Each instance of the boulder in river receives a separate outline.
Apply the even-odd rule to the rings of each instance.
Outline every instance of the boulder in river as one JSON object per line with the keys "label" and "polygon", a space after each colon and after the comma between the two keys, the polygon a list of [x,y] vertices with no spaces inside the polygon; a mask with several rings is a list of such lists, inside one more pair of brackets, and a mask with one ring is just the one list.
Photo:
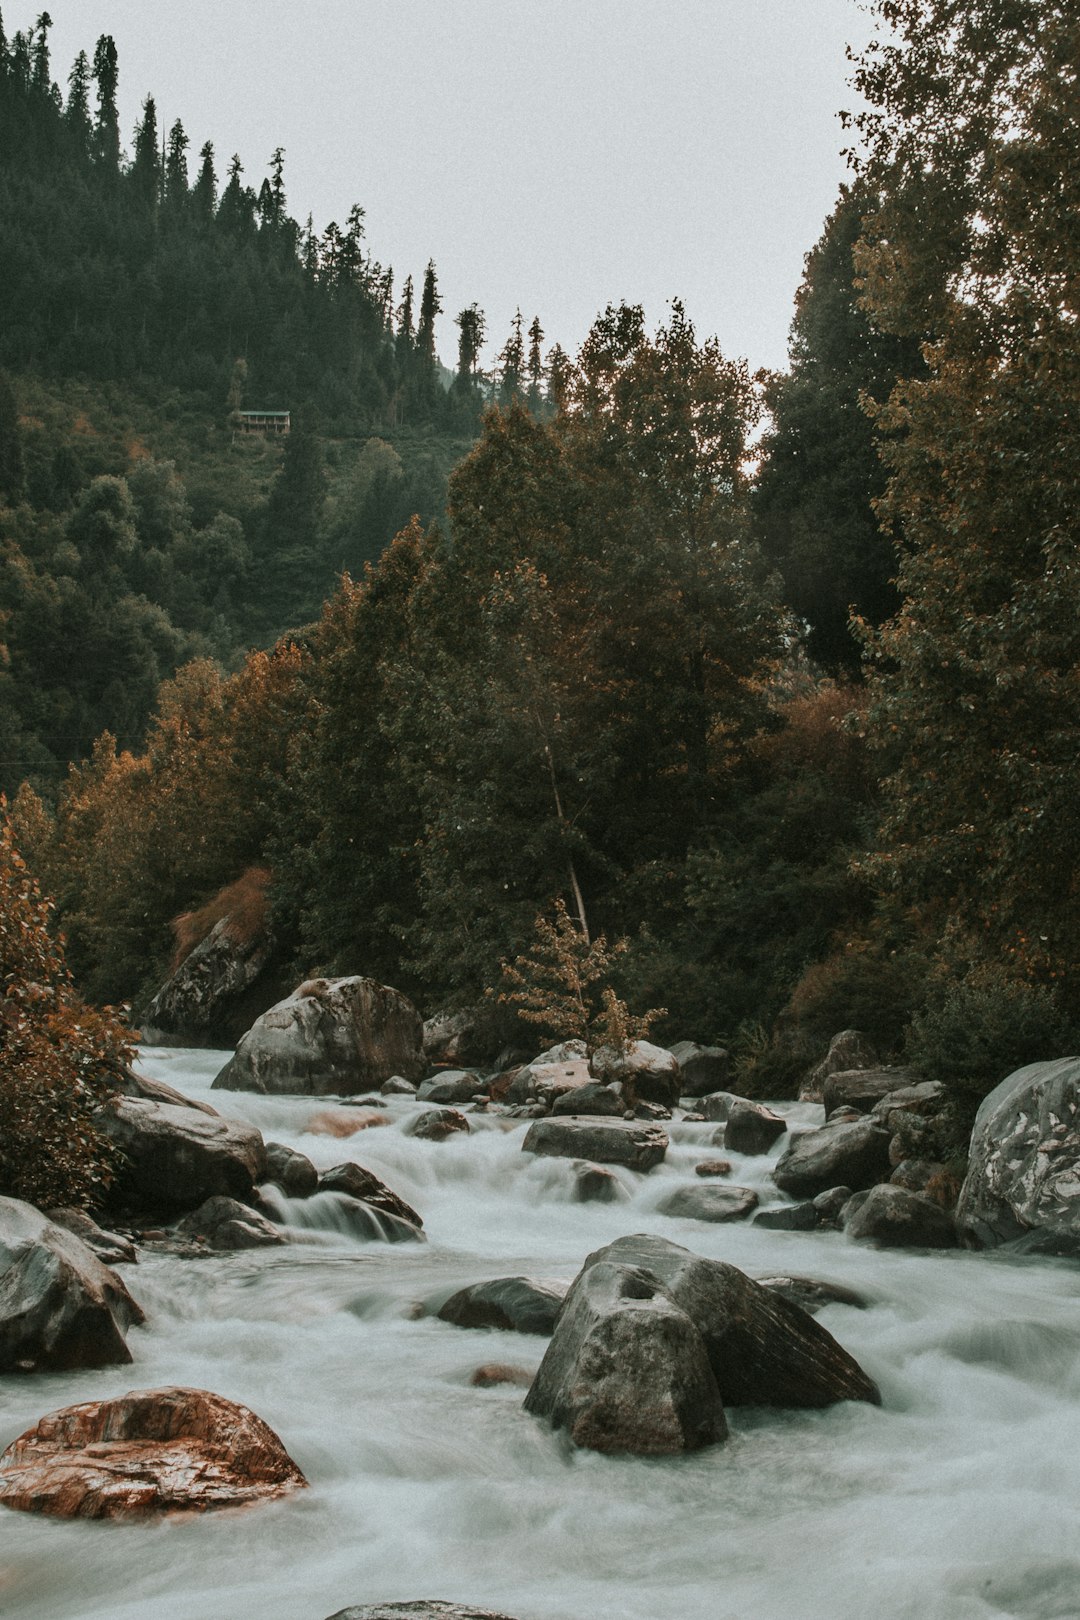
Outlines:
{"label": "boulder in river", "polygon": [[440,1104],[454,1104],[470,1102],[475,1095],[486,1089],[479,1077],[471,1071],[458,1069],[444,1071],[431,1075],[422,1081],[416,1091],[416,1101]]}
{"label": "boulder in river", "polygon": [[409,1127],[408,1134],[420,1139],[435,1142],[443,1142],[456,1133],[469,1134],[470,1128],[467,1118],[458,1110],[448,1107],[430,1109],[416,1117]]}
{"label": "boulder in river", "polygon": [[639,1101],[656,1103],[667,1108],[674,1108],[679,1101],[681,1086],[679,1063],[671,1052],[643,1040],[629,1042],[624,1048],[602,1047],[592,1054],[589,1067],[594,1077],[603,1083],[620,1083],[628,1107]]}
{"label": "boulder in river", "polygon": [[814,1278],[798,1276],[774,1275],[756,1279],[759,1286],[778,1294],[812,1315],[831,1304],[841,1304],[860,1309],[866,1308],[868,1302],[866,1298],[855,1291],[844,1286]]}
{"label": "boulder in river", "polygon": [[972,1134],[968,1169],[955,1215],[963,1240],[973,1247],[1013,1244],[1034,1252],[1080,1257],[1080,1057],[1026,1065],[1008,1076],[985,1098],[978,1111]]}
{"label": "boulder in river", "polygon": [[726,1123],[733,1108],[741,1099],[729,1091],[717,1091],[700,1097],[698,1105],[699,1110],[705,1120],[714,1123]]}
{"label": "boulder in river", "polygon": [[265,1150],[260,1132],[251,1126],[230,1121],[214,1113],[138,1098],[121,1096],[112,1100],[101,1113],[102,1128],[118,1143],[124,1157],[110,1196],[118,1203],[167,1212],[191,1210],[218,1193],[244,1201],[267,1172]]}
{"label": "boulder in river", "polygon": [[721,1186],[705,1183],[678,1187],[657,1205],[658,1213],[671,1217],[719,1223],[745,1219],[754,1211],[759,1201],[758,1194],[751,1189],[735,1186]]}
{"label": "boulder in river", "polygon": [[122,1282],[75,1234],[51,1222],[31,1204],[0,1196],[0,1372],[46,1371],[89,1368],[128,1363],[133,1359],[123,1337],[127,1327],[143,1322],[143,1313]]}
{"label": "boulder in river", "polygon": [[912,1070],[901,1068],[878,1067],[874,1068],[838,1071],[826,1077],[822,1087],[822,1099],[827,1116],[840,1107],[851,1107],[867,1113],[884,1097],[910,1085],[916,1078]]}
{"label": "boulder in river", "polygon": [[787,1130],[787,1121],[780,1115],[763,1105],[740,1098],[732,1107],[726,1120],[724,1144],[730,1151],[753,1156],[765,1154]]}
{"label": "boulder in river", "polygon": [[845,1029],[832,1038],[826,1055],[806,1076],[800,1089],[799,1101],[821,1102],[824,1082],[833,1074],[844,1071],[875,1069],[879,1061],[875,1050],[864,1034],[856,1029]]}
{"label": "boulder in river", "polygon": [[615,1087],[594,1082],[583,1085],[566,1090],[556,1097],[552,1109],[553,1115],[569,1115],[611,1117],[622,1117],[627,1109],[620,1090]]}
{"label": "boulder in river", "polygon": [[204,1240],[211,1249],[233,1251],[284,1245],[288,1238],[273,1222],[257,1211],[229,1197],[216,1195],[180,1221],[176,1228],[181,1237]]}
{"label": "boulder in river", "polygon": [[813,1201],[780,1206],[760,1212],[755,1216],[754,1225],[772,1230],[797,1231],[806,1231],[815,1230],[822,1223],[820,1214]]}
{"label": "boulder in river", "polygon": [[615,1173],[609,1168],[585,1160],[572,1163],[573,1185],[572,1195],[575,1202],[610,1202],[627,1201],[629,1194]]}
{"label": "boulder in river", "polygon": [[273,1431],[249,1409],[206,1391],[176,1387],[135,1391],[113,1400],[87,1402],[50,1413],[0,1455],[0,1505],[67,1518],[127,1518],[159,1513],[231,1507],[272,1499],[306,1485],[306,1480]]}
{"label": "boulder in river", "polygon": [[694,1042],[684,1041],[676,1044],[671,1050],[679,1065],[681,1096],[698,1098],[726,1087],[729,1076],[730,1059],[728,1049],[716,1046],[701,1046]]}
{"label": "boulder in river", "polygon": [[350,1607],[339,1611],[327,1620],[514,1620],[514,1617],[486,1609],[438,1600],[417,1600]]}
{"label": "boulder in river", "polygon": [[133,1240],[127,1236],[103,1229],[83,1210],[67,1207],[53,1208],[46,1212],[48,1220],[79,1237],[103,1264],[110,1267],[120,1264],[136,1264],[138,1259],[137,1249]]}
{"label": "boulder in river", "polygon": [[574,1282],[566,1298],[553,1337],[524,1403],[526,1410],[567,1432],[572,1444],[597,1451],[665,1454],[698,1449],[724,1439],[728,1433],[723,1404],[700,1333],[651,1272],[628,1263],[608,1263],[596,1255]]}
{"label": "boulder in river", "polygon": [[442,1320],[464,1328],[497,1329],[550,1337],[566,1292],[566,1286],[537,1281],[525,1276],[512,1276],[472,1285],[455,1293],[439,1308],[437,1315]]}
{"label": "boulder in river", "polygon": [[525,1402],[526,1410],[565,1430],[574,1443],[594,1449],[657,1452],[687,1450],[723,1439],[726,1432],[724,1404],[823,1407],[842,1400],[880,1401],[877,1388],[848,1353],[804,1311],[722,1262],[705,1260],[666,1240],[642,1235],[620,1239],[589,1256],[566,1297],[550,1343]]}
{"label": "boulder in river", "polygon": [[859,1206],[844,1222],[847,1236],[857,1241],[871,1241],[887,1247],[949,1248],[957,1246],[957,1235],[954,1219],[942,1206],[924,1194],[893,1184],[882,1184],[869,1190]]}
{"label": "boulder in river", "polygon": [[325,1171],[319,1178],[319,1190],[339,1192],[362,1201],[381,1212],[421,1228],[424,1224],[420,1215],[405,1200],[395,1193],[371,1171],[353,1162],[345,1162]]}
{"label": "boulder in river", "polygon": [[319,1174],[310,1160],[304,1155],[279,1143],[269,1142],[265,1144],[266,1160],[266,1179],[275,1183],[288,1198],[307,1198],[317,1190],[319,1183]]}
{"label": "boulder in river", "polygon": [[810,1198],[841,1183],[856,1191],[888,1178],[890,1134],[874,1119],[866,1117],[858,1120],[831,1123],[796,1137],[786,1149],[772,1172],[775,1183],[783,1191],[797,1198]]}
{"label": "boulder in river", "polygon": [[380,1086],[393,1075],[419,1081],[425,1069],[422,1047],[423,1026],[417,1009],[398,991],[365,977],[309,980],[265,1013],[242,1038],[234,1055],[214,1081],[214,1089],[249,1090],[267,1094],[352,1095]]}
{"label": "boulder in river", "polygon": [[637,1171],[648,1171],[663,1160],[670,1140],[661,1126],[656,1123],[582,1117],[554,1117],[535,1121],[530,1127],[523,1142],[523,1150],[545,1156],[583,1158],[602,1163],[615,1163]]}

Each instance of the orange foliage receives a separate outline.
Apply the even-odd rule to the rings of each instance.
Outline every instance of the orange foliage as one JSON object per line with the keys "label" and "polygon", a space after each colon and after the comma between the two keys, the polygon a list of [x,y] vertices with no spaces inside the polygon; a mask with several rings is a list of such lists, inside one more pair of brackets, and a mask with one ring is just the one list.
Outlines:
{"label": "orange foliage", "polygon": [[272,875],[270,869],[264,866],[250,866],[237,880],[221,889],[200,908],[180,914],[171,923],[176,942],[175,950],[170,965],[170,972],[175,972],[191,951],[205,939],[219,921],[225,920],[228,937],[238,945],[251,945],[265,930],[269,913],[268,890]]}

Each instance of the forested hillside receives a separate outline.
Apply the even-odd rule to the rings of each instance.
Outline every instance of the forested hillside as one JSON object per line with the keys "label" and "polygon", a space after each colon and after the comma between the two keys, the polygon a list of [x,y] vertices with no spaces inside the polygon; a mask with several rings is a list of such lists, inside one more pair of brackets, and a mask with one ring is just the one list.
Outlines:
{"label": "forested hillside", "polygon": [[[775,1090],[845,1025],[950,1077],[968,1101],[1013,1063],[1073,1037],[1080,1014],[1077,532],[1077,271],[1070,118],[1056,90],[1076,37],[1066,6],[881,4],[895,35],[866,54],[856,170],[805,264],[787,374],[763,379],[698,335],[679,303],[655,332],[634,304],[608,307],[573,361],[518,322],[500,356],[498,385],[478,377],[481,311],[462,311],[457,377],[443,389],[433,347],[437,289],[430,269],[416,305],[367,254],[360,211],[317,237],[288,218],[280,156],[257,193],[234,164],[221,191],[207,149],[192,182],[178,124],[160,161],[150,102],[128,161],[120,160],[109,41],[75,71],[66,100],[51,92],[45,23],[2,48],[4,255],[16,311],[1,328],[0,463],[8,659],[2,690],[7,789],[32,778],[13,806],[17,838],[57,899],[79,981],[97,998],[146,997],[169,965],[172,921],[253,869],[269,869],[274,934],[289,969],[366,972],[411,992],[425,1009],[476,1003],[561,900],[583,938],[622,937],[617,986],[635,1007],[667,1007],[661,1034],[733,1042],[743,1084]],[[295,412],[286,446],[235,431],[239,402]],[[66,209],[72,246],[48,245]],[[57,795],[57,765],[80,760]]]}

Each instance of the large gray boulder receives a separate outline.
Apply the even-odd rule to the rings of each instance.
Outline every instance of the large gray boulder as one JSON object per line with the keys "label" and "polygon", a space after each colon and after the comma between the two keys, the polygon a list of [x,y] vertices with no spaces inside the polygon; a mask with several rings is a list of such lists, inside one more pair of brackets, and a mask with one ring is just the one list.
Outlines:
{"label": "large gray boulder", "polygon": [[1080,1257],[1080,1057],[1028,1065],[1012,1073],[985,1098],[978,1111],[972,1133],[968,1172],[962,1188],[955,1217],[964,1242],[975,1247],[1011,1244],[1036,1252]]}
{"label": "large gray boulder", "polygon": [[670,1049],[679,1064],[681,1095],[696,1098],[726,1088],[729,1079],[730,1057],[728,1049],[718,1046],[701,1046],[694,1042],[684,1041],[677,1044]]}
{"label": "large gray boulder", "polygon": [[910,1085],[916,1077],[909,1069],[877,1067],[879,1068],[839,1071],[827,1077],[822,1086],[822,1099],[827,1116],[836,1108],[849,1107],[868,1113],[883,1097]]}
{"label": "large gray boulder", "polygon": [[133,1360],[123,1337],[128,1326],[142,1322],[143,1313],[118,1276],[103,1264],[77,1236],[53,1223],[30,1204],[0,1196],[0,1372],[44,1371],[101,1367]]}
{"label": "large gray boulder", "polygon": [[603,1047],[594,1052],[590,1061],[592,1075],[603,1084],[620,1083],[629,1107],[639,1101],[655,1103],[668,1108],[676,1106],[680,1098],[681,1084],[679,1063],[671,1052],[643,1040],[631,1042],[624,1048]]}
{"label": "large gray boulder", "polygon": [[498,1329],[550,1337],[566,1292],[566,1285],[541,1282],[525,1276],[512,1276],[475,1284],[458,1291],[442,1304],[437,1313],[441,1320],[466,1328]]}
{"label": "large gray boulder", "polygon": [[598,1083],[591,1083],[565,1091],[555,1099],[551,1110],[554,1115],[571,1115],[622,1118],[626,1110],[626,1104],[618,1088]]}
{"label": "large gray boulder", "polygon": [[753,1156],[765,1154],[788,1129],[786,1120],[774,1111],[760,1104],[740,1099],[732,1107],[727,1118],[723,1145],[731,1151]]}
{"label": "large gray boulder", "polygon": [[266,1157],[261,1133],[253,1127],[223,1118],[216,1114],[146,1099],[121,1096],[111,1101],[101,1114],[102,1128],[118,1143],[124,1157],[110,1196],[120,1204],[154,1211],[179,1212],[195,1209],[208,1198],[220,1194],[243,1200],[249,1197],[255,1184],[266,1177]]}
{"label": "large gray boulder", "polygon": [[304,1155],[282,1144],[268,1141],[265,1145],[267,1180],[275,1183],[288,1198],[309,1198],[319,1187],[319,1174],[312,1162]]}
{"label": "large gray boulder", "polygon": [[853,1240],[874,1242],[886,1247],[951,1248],[958,1244],[954,1219],[943,1207],[924,1194],[895,1184],[884,1184],[871,1188],[845,1225],[845,1231]]}
{"label": "large gray boulder", "polygon": [[841,1184],[855,1191],[869,1187],[889,1177],[889,1133],[878,1121],[868,1118],[831,1123],[796,1137],[782,1155],[772,1173],[776,1186],[795,1198],[809,1198]]}
{"label": "large gray boulder", "polygon": [[759,1200],[757,1193],[749,1188],[700,1182],[675,1188],[658,1206],[658,1213],[675,1218],[683,1218],[715,1223],[723,1223],[747,1218],[757,1207]]}
{"label": "large gray boulder", "polygon": [[573,1445],[599,1451],[662,1454],[693,1450],[724,1440],[728,1431],[722,1401],[701,1336],[694,1324],[650,1272],[628,1263],[605,1263],[598,1254],[577,1277],[566,1298],[553,1337],[524,1403],[526,1410],[567,1433]]}
{"label": "large gray boulder", "polygon": [[725,1263],[703,1259],[663,1239],[640,1235],[620,1239],[589,1256],[567,1295],[552,1338],[525,1402],[526,1410],[567,1431],[573,1443],[599,1450],[670,1452],[693,1449],[725,1438],[724,1404],[822,1407],[844,1400],[879,1402],[879,1391],[854,1360],[807,1313]]}
{"label": "large gray boulder", "polygon": [[190,1045],[231,1046],[281,992],[277,974],[272,971],[273,941],[268,930],[262,927],[252,934],[236,927],[230,916],[220,918],[206,936],[187,955],[169,979],[156,992],[142,1021],[147,1038],[182,1041]]}
{"label": "large gray boulder", "polygon": [[415,1094],[418,1102],[429,1102],[442,1105],[470,1102],[474,1096],[487,1090],[475,1072],[457,1069],[442,1071],[432,1075],[421,1082]]}
{"label": "large gray boulder", "polygon": [[352,1095],[379,1087],[393,1075],[419,1081],[425,1069],[422,1047],[423,1025],[416,1008],[398,991],[365,977],[309,980],[259,1018],[241,1040],[234,1055],[214,1081],[214,1089],[247,1090],[270,1094]]}
{"label": "large gray boulder", "polygon": [[667,1133],[657,1123],[585,1117],[555,1118],[537,1120],[530,1126],[523,1143],[523,1150],[539,1155],[589,1160],[603,1164],[612,1163],[643,1172],[648,1171],[664,1159],[669,1143]]}
{"label": "large gray boulder", "polygon": [[826,1056],[806,1075],[799,1094],[799,1100],[821,1102],[824,1083],[832,1074],[843,1071],[874,1069],[879,1061],[876,1051],[862,1032],[854,1029],[845,1029],[832,1038]]}
{"label": "large gray boulder", "polygon": [[233,1251],[284,1245],[288,1240],[284,1232],[262,1214],[233,1198],[217,1195],[207,1200],[196,1210],[179,1221],[175,1230],[183,1237],[200,1240],[213,1250]]}

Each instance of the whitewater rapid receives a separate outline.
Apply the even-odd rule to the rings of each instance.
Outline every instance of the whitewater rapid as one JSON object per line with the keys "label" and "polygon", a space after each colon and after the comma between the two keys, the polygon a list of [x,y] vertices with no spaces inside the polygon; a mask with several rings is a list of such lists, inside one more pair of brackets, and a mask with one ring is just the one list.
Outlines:
{"label": "whitewater rapid", "polygon": [[[105,1371],[0,1378],[0,1447],[56,1406],[162,1384],[196,1385],[247,1404],[277,1430],[312,1488],[268,1507],[146,1524],[68,1523],[0,1511],[0,1618],[7,1620],[321,1620],[348,1605],[429,1596],[486,1606],[525,1620],[1069,1620],[1080,1618],[1080,1268],[1068,1262],[952,1252],[912,1254],[856,1246],[837,1233],[791,1233],[662,1217],[655,1207],[712,1149],[715,1126],[674,1123],[668,1161],[645,1178],[618,1170],[629,1198],[613,1205],[573,1203],[568,1163],[521,1153],[526,1122],[471,1115],[472,1134],[430,1144],[405,1134],[412,1101],[388,1100],[389,1123],[340,1139],[310,1128],[348,1111],[329,1100],[214,1093],[213,1105],[307,1155],[321,1170],[351,1158],[374,1171],[424,1216],[426,1244],[367,1243],[337,1229],[332,1198],[282,1208],[300,1240],[286,1248],[186,1260],[154,1255],[123,1271],[148,1320],[127,1336],[135,1364]],[[647,1460],[576,1453],[522,1411],[520,1387],[471,1388],[472,1370],[494,1361],[535,1371],[547,1341],[526,1335],[462,1330],[420,1313],[465,1284],[517,1273],[570,1281],[589,1251],[631,1231],[654,1232],[755,1274],[811,1275],[859,1290],[868,1308],[831,1305],[818,1318],[881,1385],[883,1407],[850,1404],[819,1412],[729,1410],[730,1442],[684,1458]],[[191,1095],[204,1098],[227,1053],[149,1048],[142,1067]],[[783,1203],[768,1179],[770,1157],[733,1159],[732,1184],[756,1187],[764,1202]],[[820,1108],[779,1104],[792,1123],[818,1123]]]}

